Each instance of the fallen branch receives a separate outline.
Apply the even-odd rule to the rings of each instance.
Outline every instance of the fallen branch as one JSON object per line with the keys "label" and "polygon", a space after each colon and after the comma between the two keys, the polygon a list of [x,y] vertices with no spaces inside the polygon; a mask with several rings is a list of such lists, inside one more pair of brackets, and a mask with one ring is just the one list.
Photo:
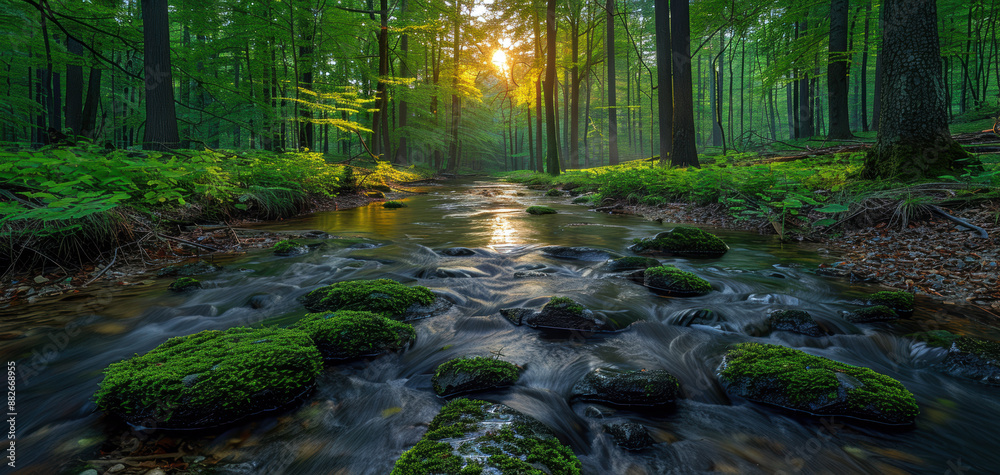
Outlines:
{"label": "fallen branch", "polygon": [[118,248],[116,248],[112,261],[99,273],[94,277],[82,285],[81,288],[87,286],[92,283],[98,279],[104,274],[115,264],[117,257]]}
{"label": "fallen branch", "polygon": [[929,209],[934,212],[945,218],[971,230],[978,232],[980,237],[987,240],[989,237],[986,230],[978,226],[974,225],[963,219],[950,215],[937,206],[929,205]]}
{"label": "fallen branch", "polygon": [[222,250],[209,246],[190,241],[176,237],[159,234],[157,234],[158,239],[159,238],[173,241],[199,248],[207,250],[214,252],[222,252]]}

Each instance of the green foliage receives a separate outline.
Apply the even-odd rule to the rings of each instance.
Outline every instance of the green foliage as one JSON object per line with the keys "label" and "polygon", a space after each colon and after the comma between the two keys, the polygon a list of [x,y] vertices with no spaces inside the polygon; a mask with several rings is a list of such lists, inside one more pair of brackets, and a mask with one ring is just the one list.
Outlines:
{"label": "green foliage", "polygon": [[435,296],[428,288],[419,286],[409,287],[389,279],[378,279],[376,280],[360,280],[339,282],[312,291],[303,298],[303,302],[307,309],[313,312],[347,310],[367,311],[384,314],[390,317],[400,317],[413,304],[429,305],[434,302]]}
{"label": "green foliage", "polygon": [[372,356],[399,349],[414,339],[416,335],[411,325],[390,319],[372,312],[343,310],[334,312],[307,314],[290,328],[303,331],[310,336],[326,359],[337,360],[350,359],[366,356]]}
{"label": "green foliage", "polygon": [[526,212],[533,215],[555,214],[558,212],[554,209],[549,207],[541,206],[532,206],[528,208],[527,207]]}
{"label": "green foliage", "polygon": [[447,386],[441,386],[440,379],[445,376],[462,374],[475,380],[474,388],[479,389],[508,386],[514,384],[519,376],[519,370],[516,365],[502,360],[486,357],[467,357],[450,360],[438,366],[432,378],[432,382],[435,392],[439,395],[446,395],[463,389]]}
{"label": "green foliage", "polygon": [[169,290],[176,292],[184,292],[200,288],[203,286],[199,280],[189,277],[182,277],[177,279],[169,286]]}
{"label": "green foliage", "polygon": [[553,188],[548,190],[545,194],[545,196],[552,197],[560,197],[564,196],[564,192],[556,188]]}

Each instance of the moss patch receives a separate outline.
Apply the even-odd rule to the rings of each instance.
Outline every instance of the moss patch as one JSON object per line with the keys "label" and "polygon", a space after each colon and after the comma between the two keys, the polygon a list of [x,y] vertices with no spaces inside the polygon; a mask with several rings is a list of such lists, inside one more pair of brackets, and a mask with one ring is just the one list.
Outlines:
{"label": "moss patch", "polygon": [[719,376],[729,390],[747,399],[819,415],[841,415],[889,424],[911,423],[919,411],[912,394],[897,380],[868,369],[834,361],[782,346],[756,343],[741,343],[732,347],[726,355]]}
{"label": "moss patch", "polygon": [[532,206],[528,208],[527,207],[526,212],[533,215],[555,214],[558,212],[554,209],[549,207],[543,206]]}
{"label": "moss patch", "polygon": [[917,341],[925,342],[928,346],[950,348],[955,341],[960,336],[945,330],[933,330],[931,331],[914,333],[906,335]]}
{"label": "moss patch", "polygon": [[371,312],[342,310],[334,312],[308,314],[291,327],[304,331],[311,337],[324,357],[329,360],[342,360],[377,355],[402,348],[416,337],[412,326]]}
{"label": "moss patch", "polygon": [[882,306],[886,306],[900,313],[911,313],[914,309],[914,294],[904,291],[882,291],[871,294],[868,298],[869,305]]}
{"label": "moss patch", "polygon": [[684,271],[672,266],[659,266],[645,269],[643,276],[643,282],[645,286],[679,295],[702,295],[711,292],[712,288],[710,283],[692,273]]}
{"label": "moss patch", "polygon": [[936,178],[943,175],[960,175],[966,164],[977,165],[978,161],[969,158],[969,154],[955,141],[949,137],[940,136],[935,140],[931,138],[915,142],[909,141],[904,143],[899,141],[879,147],[872,147],[866,154],[860,176],[865,179],[889,179],[906,182],[916,181],[925,178]]}
{"label": "moss patch", "polygon": [[223,331],[203,331],[192,335],[172,338],[142,356],[136,356],[109,366],[95,396],[99,408],[134,425],[163,428],[192,428],[219,425],[235,421],[252,414],[284,405],[310,388],[322,367],[322,358],[308,335],[299,331],[271,328],[255,329],[236,327]]}
{"label": "moss patch", "polygon": [[659,233],[655,237],[638,240],[631,248],[635,253],[663,253],[673,255],[692,257],[717,257],[726,253],[729,248],[722,240],[715,235],[693,227],[677,227],[668,232]]}
{"label": "moss patch", "polygon": [[567,312],[574,315],[582,315],[585,309],[584,306],[567,297],[552,297],[548,303],[542,308],[542,311],[548,310],[549,311],[560,311]]}
{"label": "moss patch", "polygon": [[395,209],[407,207],[408,206],[404,203],[399,201],[388,201],[384,203],[383,204],[383,208],[390,209]]}
{"label": "moss patch", "polygon": [[284,240],[275,244],[272,248],[273,254],[281,256],[286,256],[296,254],[299,252],[303,245],[291,240]]}
{"label": "moss patch", "polygon": [[660,266],[660,262],[656,259],[648,257],[630,256],[609,260],[606,265],[607,270],[613,272],[633,270],[640,270]]}
{"label": "moss patch", "polygon": [[548,190],[545,194],[546,196],[551,197],[560,197],[564,196],[564,192],[556,188],[553,188]]}
{"label": "moss patch", "polygon": [[513,385],[519,377],[519,369],[512,363],[488,357],[469,357],[454,359],[439,365],[432,378],[432,382],[435,392],[439,395],[444,396],[468,392],[485,390]]}
{"label": "moss patch", "polygon": [[169,286],[169,290],[176,292],[182,292],[189,291],[202,288],[202,284],[199,280],[189,277],[182,277],[177,279]]}
{"label": "moss patch", "polygon": [[346,310],[369,311],[383,314],[390,317],[401,317],[413,304],[429,305],[434,302],[435,296],[429,289],[420,286],[410,287],[389,279],[378,279],[376,280],[360,280],[340,282],[316,289],[303,297],[303,303],[308,310],[315,312]]}
{"label": "moss patch", "polygon": [[848,320],[854,323],[868,323],[892,321],[898,319],[899,315],[890,307],[883,305],[859,309],[848,315]]}

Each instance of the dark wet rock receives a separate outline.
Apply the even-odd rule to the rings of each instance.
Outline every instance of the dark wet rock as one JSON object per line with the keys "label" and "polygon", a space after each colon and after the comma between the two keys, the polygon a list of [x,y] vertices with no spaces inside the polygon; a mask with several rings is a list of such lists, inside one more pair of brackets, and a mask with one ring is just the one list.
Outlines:
{"label": "dark wet rock", "polygon": [[601,406],[592,405],[588,405],[584,411],[584,415],[591,418],[603,418],[611,416],[617,412],[613,409]]}
{"label": "dark wet rock", "polygon": [[429,424],[427,433],[415,446],[403,453],[390,475],[447,474],[540,474],[567,475],[580,474],[583,467],[571,450],[565,446],[541,423],[504,405],[468,399],[455,399],[443,407],[438,415]]}
{"label": "dark wet rock", "polygon": [[307,252],[308,248],[305,246],[295,241],[289,240],[284,240],[275,244],[272,248],[274,255],[279,256],[293,256]]}
{"label": "dark wet rock", "polygon": [[581,247],[549,246],[541,248],[541,252],[548,257],[571,260],[592,261],[603,261],[621,256],[608,251],[599,249]]}
{"label": "dark wet rock", "polygon": [[489,277],[488,273],[469,267],[438,267],[440,268],[423,269],[416,273],[416,277],[422,279],[445,278],[476,278]]}
{"label": "dark wet rock", "polygon": [[372,242],[358,242],[346,247],[349,249],[372,249],[384,246],[384,243]]}
{"label": "dark wet rock", "polygon": [[440,296],[436,296],[431,304],[425,305],[422,303],[415,303],[408,307],[401,317],[402,320],[407,321],[428,318],[440,315],[445,313],[452,308],[453,304],[449,299]]}
{"label": "dark wet rock", "polygon": [[454,257],[475,255],[475,251],[471,249],[463,247],[454,247],[441,250],[440,253],[444,255]]}
{"label": "dark wet rock", "polygon": [[157,272],[157,275],[161,277],[170,276],[192,276],[210,273],[218,271],[223,267],[204,261],[197,261],[199,262],[180,265],[172,265],[164,267]]}
{"label": "dark wet rock", "polygon": [[330,360],[343,360],[374,356],[401,349],[415,339],[415,333],[412,326],[371,312],[342,310],[337,312],[331,312],[307,314],[291,327],[307,333],[313,340],[325,359]]}
{"label": "dark wet rock", "polygon": [[513,275],[513,277],[518,278],[537,278],[548,277],[549,275],[545,273],[541,272],[533,271],[516,271]]}
{"label": "dark wet rock", "polygon": [[928,346],[946,348],[950,348],[953,342],[961,336],[957,335],[946,330],[932,330],[925,332],[919,332],[906,335],[917,341],[924,342]]}
{"label": "dark wet rock", "polygon": [[712,291],[711,284],[703,279],[692,273],[684,271],[672,266],[659,266],[645,269],[644,273],[643,285],[658,293],[666,295],[680,297],[704,295]]}
{"label": "dark wet rock", "polygon": [[417,307],[435,306],[436,298],[428,288],[419,286],[410,287],[389,279],[378,279],[376,280],[357,280],[340,282],[316,289],[304,296],[302,300],[307,309],[313,312],[345,310],[371,311],[395,318],[401,317],[411,311],[421,312]]}
{"label": "dark wet rock", "polygon": [[489,390],[513,385],[519,377],[519,370],[517,366],[511,363],[490,357],[470,357],[453,359],[438,366],[432,378],[433,389],[440,396],[447,397],[458,394]]}
{"label": "dark wet rock", "polygon": [[756,343],[742,343],[733,346],[726,354],[719,371],[720,380],[730,393],[748,400],[821,416],[844,416],[883,424],[898,425],[911,424],[919,412],[914,396],[899,381],[866,368],[850,365],[782,346]]}
{"label": "dark wet rock", "polygon": [[531,310],[523,308],[506,308],[499,311],[502,316],[516,326],[520,326],[523,322],[524,318],[535,313]]}
{"label": "dark wet rock", "polygon": [[256,414],[281,408],[297,400],[312,389],[316,377],[322,369],[322,357],[309,336],[301,331],[273,328],[254,329],[236,326],[225,331],[206,330],[192,335],[172,338],[142,356],[136,356],[113,364],[104,370],[105,377],[95,395],[95,401],[100,409],[135,426],[163,429],[192,429],[228,424]]}
{"label": "dark wet rock", "polygon": [[670,324],[681,326],[700,325],[713,326],[728,325],[726,319],[720,313],[710,309],[689,309],[677,313],[668,319]]}
{"label": "dark wet rock", "polygon": [[277,301],[278,297],[272,294],[257,294],[250,297],[247,304],[250,307],[254,309],[261,309],[269,307],[273,305]]}
{"label": "dark wet rock", "polygon": [[529,326],[545,330],[564,331],[577,331],[590,333],[615,331],[615,328],[604,321],[596,317],[591,310],[585,308],[571,299],[563,297],[553,297],[540,311],[524,318],[522,322]]}
{"label": "dark wet rock", "polygon": [[904,291],[882,291],[871,294],[867,299],[868,305],[879,306],[884,306],[891,309],[901,316],[905,317],[911,315],[914,309],[914,294]]}
{"label": "dark wet rock", "polygon": [[826,335],[827,331],[819,325],[817,321],[807,312],[799,310],[779,310],[768,315],[768,321],[772,330],[783,331],[788,331],[814,337],[818,337]]}
{"label": "dark wet rock", "polygon": [[657,267],[661,265],[657,258],[629,256],[610,260],[605,265],[605,270],[609,272],[620,272],[627,271],[642,270],[653,267]]}
{"label": "dark wet rock", "polygon": [[621,406],[661,406],[674,404],[679,394],[680,387],[677,379],[664,370],[624,370],[605,368],[599,368],[587,373],[572,389],[573,397],[582,400],[600,402]]}
{"label": "dark wet rock", "polygon": [[1000,387],[1000,342],[993,341],[977,338],[963,336],[955,338],[949,349],[948,357],[939,365],[946,372],[955,376],[975,380],[982,383]]}
{"label": "dark wet rock", "polygon": [[182,277],[177,279],[169,286],[169,290],[176,292],[186,292],[202,288],[202,284],[199,280],[189,277]]}
{"label": "dark wet rock", "polygon": [[630,250],[639,254],[661,254],[686,257],[698,257],[711,258],[720,257],[728,251],[729,247],[719,238],[713,234],[691,227],[683,227],[679,226],[669,231],[660,233],[654,237],[640,240],[631,246]]}
{"label": "dark wet rock", "polygon": [[862,308],[848,314],[847,319],[853,323],[871,323],[892,321],[898,319],[899,315],[891,308],[883,305],[878,306]]}
{"label": "dark wet rock", "polygon": [[618,446],[626,450],[635,451],[648,447],[655,444],[647,429],[642,425],[632,422],[623,422],[625,423],[610,424],[603,426],[604,431],[609,434]]}

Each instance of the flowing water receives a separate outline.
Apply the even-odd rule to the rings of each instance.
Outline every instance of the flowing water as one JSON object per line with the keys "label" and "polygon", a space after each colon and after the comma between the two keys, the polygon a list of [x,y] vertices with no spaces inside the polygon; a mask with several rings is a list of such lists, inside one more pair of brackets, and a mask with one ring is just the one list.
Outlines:
{"label": "flowing water", "polygon": [[[637,284],[602,271],[606,253],[592,253],[583,260],[554,259],[541,251],[546,245],[584,246],[624,255],[633,238],[650,236],[670,227],[634,217],[601,214],[512,185],[468,181],[424,188],[427,193],[407,198],[408,208],[388,210],[376,205],[269,224],[271,229],[324,231],[337,236],[368,238],[361,245],[328,245],[296,257],[276,257],[262,250],[225,263],[224,270],[201,277],[206,288],[180,296],[167,291],[168,278],[149,284],[100,290],[0,312],[0,332],[24,326],[36,327],[21,338],[0,342],[3,359],[18,361],[17,468],[25,473],[74,473],[72,461],[97,458],[98,448],[151,442],[163,434],[123,430],[106,422],[90,400],[108,364],[155,347],[169,337],[239,325],[288,324],[305,312],[295,299],[318,286],[349,279],[391,278],[428,287],[457,303],[447,314],[415,322],[417,342],[406,351],[367,361],[326,367],[314,393],[299,407],[234,427],[184,436],[197,440],[198,454],[223,459],[221,474],[387,474],[402,452],[417,442],[444,401],[434,395],[429,378],[438,364],[459,356],[497,354],[526,368],[515,387],[474,396],[509,405],[544,422],[580,457],[586,474],[750,473],[995,473],[1000,465],[998,389],[944,375],[931,368],[943,355],[901,336],[915,330],[939,328],[996,336],[985,317],[970,308],[919,299],[914,319],[894,326],[851,325],[840,314],[873,288],[815,275],[812,270],[829,257],[813,247],[781,245],[773,237],[710,228],[730,244],[732,250],[719,260],[664,259],[709,280],[716,290],[703,298],[671,299],[657,296]],[[912,430],[885,430],[836,419],[804,417],[727,396],[714,375],[727,345],[743,341],[777,343],[871,369],[898,379],[914,393],[922,412]],[[680,379],[685,397],[669,412],[604,411],[600,417],[588,416],[588,404],[567,400],[573,384],[590,369],[608,367],[665,369]],[[592,338],[551,338],[526,327],[515,327],[495,314],[501,307],[539,307],[552,296],[570,296],[624,328],[623,332]],[[762,330],[767,311],[778,308],[805,309],[838,333],[825,339]],[[628,420],[646,425],[658,445],[635,453],[621,451],[601,429],[604,423]],[[560,214],[533,217],[522,211],[531,204],[553,205]],[[257,293],[274,296],[274,305],[256,311],[246,304]],[[473,248],[476,255],[450,258],[435,251],[454,246]]]}

